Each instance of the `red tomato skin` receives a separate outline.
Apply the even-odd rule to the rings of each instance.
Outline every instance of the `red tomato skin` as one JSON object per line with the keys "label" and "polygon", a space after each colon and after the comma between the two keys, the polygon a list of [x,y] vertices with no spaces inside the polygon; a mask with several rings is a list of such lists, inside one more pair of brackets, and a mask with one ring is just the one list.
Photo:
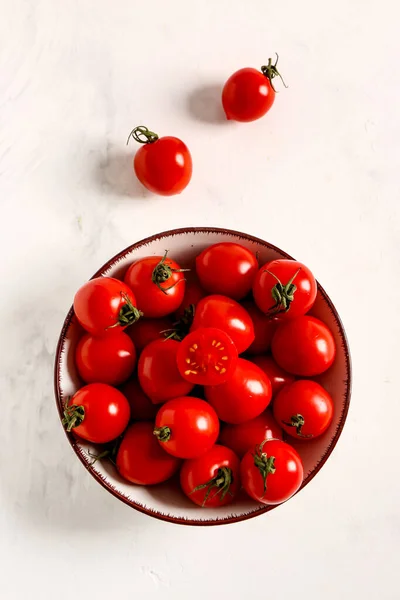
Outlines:
{"label": "red tomato skin", "polygon": [[264,439],[277,439],[281,440],[283,433],[269,409],[268,409],[255,418],[240,424],[225,424],[222,426],[218,442],[234,451],[236,455],[242,458],[248,450],[253,450],[262,443]]}
{"label": "red tomato skin", "polygon": [[127,329],[126,332],[133,342],[138,353],[139,353],[151,342],[158,339],[165,339],[164,331],[166,331],[172,328],[172,322],[169,318],[165,317],[164,318],[154,319],[150,319],[142,318]]}
{"label": "red tomato skin", "polygon": [[[328,392],[320,385],[314,381],[306,380],[299,380],[287,386],[279,393],[275,400],[273,407],[274,416],[283,429],[292,437],[302,440],[307,440],[322,435],[328,428],[332,421],[334,409],[332,399]],[[304,419],[304,424],[298,432],[296,427],[290,425],[292,416],[301,415]]]}
{"label": "red tomato skin", "polygon": [[303,466],[300,457],[294,448],[285,442],[278,440],[267,440],[263,446],[262,451],[269,457],[275,456],[274,464],[276,471],[267,476],[267,489],[264,493],[264,485],[262,476],[259,470],[254,463],[254,450],[249,450],[245,455],[241,462],[241,478],[243,486],[248,495],[256,501],[268,505],[275,505],[286,501],[296,493],[302,484],[303,478]]}
{"label": "red tomato skin", "polygon": [[274,398],[285,386],[294,382],[295,381],[295,377],[281,368],[270,355],[265,356],[261,355],[262,356],[252,356],[251,361],[259,367],[260,367],[270,380],[272,388],[272,397]]}
{"label": "red tomato skin", "polygon": [[177,365],[177,354],[180,342],[170,339],[161,340],[156,340],[145,347],[140,356],[138,363],[138,376],[141,387],[145,393],[154,404],[160,404],[170,399],[189,394],[195,385],[183,379],[179,372]]}
{"label": "red tomato skin", "polygon": [[173,399],[165,403],[158,411],[155,423],[156,428],[169,427],[171,432],[170,439],[166,441],[158,441],[165,451],[179,458],[195,458],[207,452],[215,443],[219,434],[219,422],[218,417],[213,408],[206,401],[196,398],[187,396]]}
{"label": "red tomato skin", "polygon": [[186,309],[188,309],[192,304],[196,308],[199,301],[207,295],[204,289],[200,285],[198,281],[192,279],[191,281],[187,281],[185,291],[184,297],[180,306],[175,314],[176,318],[179,319],[183,317]]}
{"label": "red tomato skin", "polygon": [[196,271],[202,286],[208,293],[223,295],[236,300],[241,300],[251,291],[254,278],[258,270],[258,264],[256,256],[248,249],[238,244],[229,242],[221,242],[208,247],[199,254],[196,259]]}
{"label": "red tomato skin", "polygon": [[122,385],[120,389],[127,399],[129,403],[131,411],[131,419],[139,421],[150,420],[154,420],[158,409],[145,394],[141,388],[139,382],[135,377]]}
{"label": "red tomato skin", "polygon": [[[289,319],[306,314],[311,308],[315,301],[317,293],[317,283],[310,269],[301,263],[297,261],[285,259],[278,259],[267,263],[260,268],[254,280],[253,287],[253,295],[256,304],[263,313],[274,314],[281,320]],[[294,283],[297,289],[294,293],[294,298],[289,307],[288,312],[280,311],[275,313],[273,309],[275,302],[272,292],[277,283],[276,276],[285,286],[293,276],[295,276]]]}
{"label": "red tomato skin", "polygon": [[129,336],[122,331],[111,336],[95,337],[90,334],[86,334],[79,340],[75,354],[75,360],[79,374],[83,381],[87,383],[103,383],[111,385],[119,385],[128,379],[134,370],[136,363],[136,351],[133,343]]}
{"label": "red tomato skin", "polygon": [[200,328],[188,334],[180,343],[177,355],[177,363],[178,369],[182,377],[196,385],[218,385],[223,383],[229,379],[237,365],[238,353],[235,345],[229,336],[221,330],[214,328]]}
{"label": "red tomato skin", "polygon": [[192,331],[205,327],[212,327],[220,329],[229,335],[235,344],[239,354],[243,353],[253,342],[255,337],[253,323],[247,311],[239,304],[235,301],[225,296],[217,295],[210,295],[201,300],[197,306],[191,330]]}
{"label": "red tomato skin", "polygon": [[275,92],[268,78],[255,68],[242,68],[234,73],[227,81],[224,86],[222,94],[222,103],[227,119],[242,122],[250,122],[258,119],[265,115],[271,107],[275,99]]}
{"label": "red tomato skin", "polygon": [[111,277],[98,277],[87,282],[76,292],[74,299],[74,312],[80,324],[85,330],[93,335],[98,336],[121,332],[126,326],[120,325],[118,320],[120,311],[126,303],[127,297],[133,306],[137,306],[135,297],[131,289],[123,282]]}
{"label": "red tomato skin", "polygon": [[137,485],[154,485],[165,481],[172,477],[178,470],[182,461],[168,454],[161,448],[153,434],[153,423],[144,421],[131,424],[125,433],[117,454],[116,463],[118,471],[123,478]]}
{"label": "red tomato skin", "polygon": [[164,282],[160,283],[160,287],[152,281],[152,275],[154,270],[162,260],[168,268],[179,270],[180,266],[174,261],[167,257],[164,261],[162,256],[156,256],[154,257],[146,257],[134,262],[128,269],[125,275],[124,280],[127,286],[132,290],[135,295],[137,304],[142,311],[145,318],[158,318],[163,317],[177,310],[183,300],[185,289],[185,282],[184,273],[172,271],[171,276]]}
{"label": "red tomato skin", "polygon": [[[231,449],[218,445],[214,445],[208,452],[199,457],[187,460],[183,463],[180,474],[180,479],[181,487],[186,496],[196,504],[200,506],[213,507],[223,506],[233,502],[240,488],[240,463],[239,459]],[[206,501],[207,488],[192,492],[199,486],[208,482],[217,476],[219,469],[224,467],[230,469],[232,473],[232,482],[229,487],[229,491],[221,500],[221,494],[216,486],[211,491]]]}
{"label": "red tomato skin", "polygon": [[68,405],[83,406],[85,413],[84,418],[81,424],[71,430],[81,438],[93,443],[106,443],[115,439],[121,435],[128,424],[130,417],[130,409],[128,401],[121,392],[109,385],[101,383],[91,383],[79,389],[72,398]]}
{"label": "red tomato skin", "polygon": [[134,159],[134,170],[137,177],[142,184],[150,191],[157,194],[167,196],[178,194],[182,192],[190,182],[192,174],[192,159],[188,148],[180,139],[170,136],[165,136],[152,143],[143,144],[136,153]]}
{"label": "red tomato skin", "polygon": [[273,357],[280,367],[292,374],[304,377],[310,377],[321,374],[333,364],[336,352],[335,342],[332,334],[328,327],[319,319],[309,316],[301,316],[283,323],[277,330],[274,335],[271,346]]}
{"label": "red tomato skin", "polygon": [[271,401],[272,393],[271,385],[268,378],[262,370],[251,362],[239,357],[236,368],[230,378],[226,383],[215,386],[209,386],[205,387],[205,395],[207,400],[214,408],[221,420],[233,424],[243,423],[255,418],[263,412]]}
{"label": "red tomato skin", "polygon": [[249,300],[242,302],[242,305],[250,315],[253,323],[255,338],[253,342],[247,350],[247,354],[262,354],[266,352],[270,349],[272,338],[276,330],[280,323],[278,319],[271,318],[260,311],[253,301]]}

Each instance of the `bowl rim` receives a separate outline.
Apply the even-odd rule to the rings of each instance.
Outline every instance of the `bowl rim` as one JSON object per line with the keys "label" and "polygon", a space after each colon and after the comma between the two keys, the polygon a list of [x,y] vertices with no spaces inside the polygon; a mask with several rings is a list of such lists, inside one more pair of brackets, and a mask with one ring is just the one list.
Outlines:
{"label": "bowl rim", "polygon": [[[125,504],[147,515],[163,521],[194,526],[203,526],[220,525],[234,523],[250,519],[270,511],[281,505],[264,506],[247,513],[214,519],[195,519],[180,517],[175,517],[144,506],[130,500],[109,483],[106,478],[92,468],[88,463],[77,443],[76,439],[62,427],[72,448],[86,469],[97,482],[110,493]],[[294,258],[278,247],[260,238],[239,231],[216,227],[184,227],[161,232],[145,238],[125,248],[106,262],[90,279],[98,277],[132,252],[155,241],[176,235],[203,233],[207,234],[215,233],[235,236],[256,243],[279,253],[285,258],[294,260]],[[316,467],[307,475],[297,493],[307,486],[324,465],[332,453],[341,434],[347,418],[350,403],[352,384],[352,367],[348,339],[341,319],[332,301],[322,286],[317,282],[318,290],[327,304],[337,324],[345,358],[347,376],[343,410],[335,434]],[[72,305],[64,321],[57,344],[54,366],[54,390],[56,403],[61,423],[63,416],[63,408],[60,371],[61,357],[67,332],[74,316],[74,310]]]}

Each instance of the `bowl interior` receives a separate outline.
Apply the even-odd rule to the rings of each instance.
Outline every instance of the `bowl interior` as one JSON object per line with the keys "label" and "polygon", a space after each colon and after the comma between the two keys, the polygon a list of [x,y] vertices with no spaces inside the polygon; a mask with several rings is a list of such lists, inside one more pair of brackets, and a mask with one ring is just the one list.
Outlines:
{"label": "bowl interior", "polygon": [[[76,441],[72,434],[67,434],[75,451],[90,473],[109,491],[128,504],[144,512],[163,519],[192,524],[219,524],[248,518],[274,508],[258,504],[243,496],[236,500],[234,504],[225,507],[203,509],[192,504],[180,490],[177,481],[146,488],[128,483],[120,477],[112,465],[106,461],[99,461],[92,466],[88,450],[96,453],[98,449],[93,445]],[[311,442],[292,441],[300,454],[304,465],[303,488],[321,467],[331,452],[340,434],[347,413],[350,394],[350,364],[348,348],[344,332],[336,311],[323,289],[319,286],[318,297],[311,313],[325,322],[333,332],[337,346],[337,355],[334,365],[318,379],[332,396],[335,408],[333,422],[324,435]],[[184,267],[193,267],[196,255],[211,244],[224,241],[234,241],[240,243],[259,255],[260,264],[275,258],[289,257],[286,253],[263,241],[241,233],[214,229],[184,229],[160,234],[133,245],[109,261],[95,276],[104,275],[122,278],[128,266],[135,260],[150,255],[163,255],[165,250]],[[77,374],[74,361],[74,353],[77,342],[83,333],[71,309],[67,317],[60,337],[55,366],[55,379],[56,399],[60,416],[65,400],[74,394],[82,384]]]}

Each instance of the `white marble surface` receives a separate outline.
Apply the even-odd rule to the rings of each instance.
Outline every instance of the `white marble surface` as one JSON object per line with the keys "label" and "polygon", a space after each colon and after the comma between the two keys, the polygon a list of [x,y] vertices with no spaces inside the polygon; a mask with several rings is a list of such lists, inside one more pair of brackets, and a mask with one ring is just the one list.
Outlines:
{"label": "white marble surface", "polygon": [[[400,536],[400,499],[398,434],[400,305],[399,186],[400,97],[398,7],[392,0],[281,1],[245,0],[160,1],[108,0],[2,0],[0,7],[0,238],[1,250],[0,341],[1,396],[0,511],[1,600],[108,599],[111,595],[129,599],[272,598],[394,600],[399,598],[397,565]],[[343,318],[352,349],[354,373],[353,399],[347,424],[336,450],[317,478],[295,499],[264,517],[226,527],[194,529],[169,525],[136,513],[106,493],[81,467],[62,433],[54,405],[52,385],[53,358],[58,333],[76,288],[113,254],[138,239],[157,231],[187,225],[214,225],[239,229],[269,239],[309,265],[329,292]],[[143,123],[162,134],[178,135],[188,143],[194,158],[194,176],[189,189],[181,196],[168,199],[146,195],[133,178],[130,165],[134,149],[123,145],[131,127]],[[221,84],[237,67],[261,65],[276,50],[281,54],[281,68],[291,88],[281,93],[269,115],[255,124],[239,125],[223,123],[217,100]]]}

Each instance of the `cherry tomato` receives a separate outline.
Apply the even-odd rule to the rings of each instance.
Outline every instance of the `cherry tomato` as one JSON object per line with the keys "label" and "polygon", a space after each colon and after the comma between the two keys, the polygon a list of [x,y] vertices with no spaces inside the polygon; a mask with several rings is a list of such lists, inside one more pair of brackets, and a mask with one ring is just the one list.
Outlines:
{"label": "cherry tomato", "polygon": [[240,461],[233,451],[221,445],[215,445],[206,453],[199,457],[187,460],[183,464],[180,474],[180,480],[182,489],[186,496],[196,504],[203,507],[215,507],[227,505],[233,501],[240,488]]}
{"label": "cherry tomato", "polygon": [[117,468],[121,476],[132,483],[142,485],[151,485],[160,483],[166,481],[176,473],[181,465],[181,461],[167,453],[161,448],[153,434],[153,424],[150,422],[139,422],[130,425],[125,433],[117,454],[116,463]]}
{"label": "cherry tomato", "polygon": [[166,335],[163,335],[165,331],[171,330],[172,326],[172,322],[169,318],[165,317],[164,318],[152,319],[141,318],[137,323],[127,329],[126,332],[132,340],[138,353],[140,353],[144,348],[146,346],[153,341],[159,339],[165,339]]}
{"label": "cherry tomato", "polygon": [[235,345],[230,337],[220,329],[212,328],[200,328],[188,334],[180,344],[177,354],[177,363],[180,374],[185,379],[195,384],[202,385],[217,385],[225,382],[232,374],[237,364],[238,353]]}
{"label": "cherry tomato", "polygon": [[146,420],[154,420],[157,413],[158,407],[152,403],[150,399],[146,395],[141,388],[138,380],[135,378],[126,382],[120,389],[127,399],[130,405],[132,419],[141,421]]}
{"label": "cherry tomato", "polygon": [[279,324],[278,319],[272,318],[262,313],[254,303],[253,301],[248,300],[241,303],[249,314],[252,320],[255,334],[255,339],[246,352],[249,354],[262,354],[268,351],[270,347],[273,335]]}
{"label": "cherry tomato", "polygon": [[196,271],[201,284],[205,290],[213,294],[218,294],[230,297],[235,300],[241,300],[251,291],[254,278],[258,270],[258,264],[256,256],[249,250],[237,243],[224,242],[211,245],[200,253],[196,259]]}
{"label": "cherry tomato", "polygon": [[283,259],[279,259],[267,263],[259,270],[253,285],[254,300],[261,311],[271,316],[277,315],[281,319],[288,319],[303,315],[311,308],[315,301],[317,290],[317,285],[314,277],[307,267],[297,261]]}
{"label": "cherry tomato", "polygon": [[143,349],[138,362],[138,376],[141,387],[154,404],[159,404],[176,397],[189,394],[194,385],[183,378],[178,371],[177,362],[177,354],[180,342],[170,339],[160,339],[152,342]]}
{"label": "cherry tomato", "polygon": [[196,309],[191,331],[205,327],[218,328],[225,332],[232,339],[235,344],[239,354],[245,351],[253,342],[255,337],[253,324],[250,316],[244,308],[235,301],[225,296],[217,295],[210,295],[199,301]]}
{"label": "cherry tomato", "polygon": [[215,409],[220,419],[228,423],[236,424],[244,422],[254,418],[262,413],[270,402],[272,394],[271,385],[268,378],[261,369],[251,362],[244,359],[239,358],[235,369],[231,377],[225,383],[215,386],[207,386],[205,389],[205,395],[207,400]]}
{"label": "cherry tomato", "polygon": [[278,366],[272,356],[264,356],[255,356],[251,357],[251,361],[261,368],[270,380],[272,388],[272,397],[276,397],[277,393],[287,385],[295,381],[295,377]]}
{"label": "cherry tomato", "polygon": [[247,122],[256,120],[265,115],[271,107],[275,99],[275,90],[272,82],[273,78],[277,76],[281,77],[277,69],[278,54],[274,65],[269,58],[268,65],[261,67],[261,71],[251,68],[244,68],[237,71],[227,80],[223,89],[222,96],[222,104],[228,120],[235,120],[241,122]]}
{"label": "cherry tomato", "polygon": [[183,271],[177,263],[171,259],[167,258],[166,254],[163,256],[146,257],[135,262],[130,266],[125,275],[124,281],[134,293],[138,304],[146,318],[156,318],[163,317],[177,310],[182,302],[185,291],[185,281]]}
{"label": "cherry tomato", "polygon": [[92,443],[107,443],[117,438],[124,430],[128,424],[130,417],[130,409],[128,401],[122,393],[109,385],[102,383],[91,383],[79,389],[72,398],[65,406],[63,423],[68,431],[72,431],[80,437]]}
{"label": "cherry tomato", "polygon": [[134,295],[130,288],[124,283],[114,278],[108,277],[98,277],[89,281],[82,286],[77,292],[74,299],[74,311],[77,318],[84,329],[93,335],[98,336],[114,332],[118,332],[137,321],[141,315],[140,311],[136,307],[136,300]]}
{"label": "cherry tomato", "polygon": [[286,501],[297,492],[303,482],[303,467],[300,457],[294,448],[281,440],[264,440],[256,450],[252,449],[247,452],[241,462],[241,478],[243,487],[249,496],[259,502],[269,505],[275,505]]}
{"label": "cherry tomato", "polygon": [[282,439],[282,430],[277,423],[269,409],[268,409],[256,417],[246,422],[234,425],[228,424],[223,425],[220,434],[219,443],[231,449],[241,458],[245,455],[248,450],[260,445],[264,439]]}
{"label": "cherry tomato", "polygon": [[159,138],[157,134],[153,133],[142,125],[133,129],[128,138],[128,142],[131,137],[143,145],[136,153],[134,160],[134,171],[140,182],[149,190],[154,193],[166,196],[177,194],[183,191],[191,180],[192,172],[192,159],[188,148],[181,140],[175,137],[167,136]]}
{"label": "cherry tomato", "polygon": [[306,380],[298,380],[288,386],[279,393],[274,403],[273,409],[274,415],[278,422],[287,433],[293,437],[301,439],[308,439],[316,437],[324,433],[332,422],[333,414],[333,402],[331,397],[327,391],[320,385],[314,381]]}
{"label": "cherry tomato", "polygon": [[305,377],[315,376],[327,370],[334,362],[336,351],[335,342],[332,334],[328,327],[319,319],[309,316],[301,316],[284,323],[277,329],[272,341],[272,354],[279,366],[293,374]]}
{"label": "cherry tomato", "polygon": [[191,280],[187,281],[185,291],[184,297],[180,306],[176,312],[175,315],[178,320],[185,316],[185,311],[191,307],[195,309],[199,301],[206,296],[205,290],[200,286],[199,282],[191,278]]}
{"label": "cherry tomato", "polygon": [[75,354],[76,365],[80,376],[86,383],[90,383],[94,382],[114,385],[118,385],[126,381],[133,372],[136,362],[136,351],[133,343],[129,336],[123,332],[119,332],[114,335],[97,338],[89,334],[85,334],[78,343]]}
{"label": "cherry tomato", "polygon": [[154,433],[162,447],[169,453],[180,458],[195,458],[207,452],[215,443],[219,434],[219,422],[216,412],[206,401],[196,398],[187,396],[173,399],[165,403],[159,410],[156,417]]}

